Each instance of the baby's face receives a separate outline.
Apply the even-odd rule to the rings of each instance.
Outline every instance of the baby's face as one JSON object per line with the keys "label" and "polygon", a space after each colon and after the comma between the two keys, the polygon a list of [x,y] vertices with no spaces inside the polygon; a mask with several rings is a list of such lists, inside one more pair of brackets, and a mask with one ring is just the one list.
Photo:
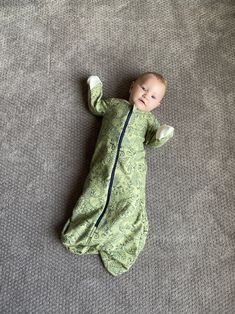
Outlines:
{"label": "baby's face", "polygon": [[145,76],[136,80],[136,81],[132,82],[132,84],[129,91],[130,93],[129,102],[136,105],[137,108],[143,111],[150,111],[159,106],[160,106],[160,102],[164,96],[165,88],[164,84],[156,77],[151,74],[149,74]]}

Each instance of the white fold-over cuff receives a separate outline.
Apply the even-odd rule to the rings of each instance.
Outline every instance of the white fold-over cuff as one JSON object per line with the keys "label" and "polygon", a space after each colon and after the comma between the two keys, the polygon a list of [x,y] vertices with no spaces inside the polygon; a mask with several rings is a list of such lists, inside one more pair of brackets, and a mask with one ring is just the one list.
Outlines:
{"label": "white fold-over cuff", "polygon": [[161,139],[169,136],[169,135],[173,136],[174,131],[174,127],[164,124],[165,125],[161,125],[158,129],[156,133],[156,139],[161,140]]}
{"label": "white fold-over cuff", "polygon": [[101,84],[102,86],[102,83],[98,76],[95,76],[94,75],[90,76],[87,80],[87,84],[89,85],[90,89],[94,88],[96,85]]}

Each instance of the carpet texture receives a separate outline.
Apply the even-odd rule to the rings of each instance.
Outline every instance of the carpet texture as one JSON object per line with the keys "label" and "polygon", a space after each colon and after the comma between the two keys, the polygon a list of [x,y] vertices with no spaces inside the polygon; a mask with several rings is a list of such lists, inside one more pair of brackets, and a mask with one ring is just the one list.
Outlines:
{"label": "carpet texture", "polygon": [[[67,0],[23,1],[0,1],[0,76],[0,112],[1,134],[0,169],[1,173],[0,214],[1,257],[0,264],[0,310],[1,314],[18,313],[53,313],[62,314],[125,313],[130,314],[235,313],[235,279],[234,142],[234,74],[235,70],[234,1],[224,0],[220,1],[204,0],[189,1],[169,0],[123,1],[106,0],[86,1]],[[168,80],[168,91],[161,106],[153,111],[160,122],[175,126],[175,137],[159,149],[146,148],[148,168],[147,181],[147,209],[150,229],[145,247],[136,262],[128,272],[115,278],[106,271],[98,255],[77,256],[67,251],[60,242],[60,233],[80,194],[87,174],[102,119],[94,116],[88,111],[86,78],[90,75],[98,75],[103,82],[105,97],[127,97],[131,80],[144,71],[158,71]]]}

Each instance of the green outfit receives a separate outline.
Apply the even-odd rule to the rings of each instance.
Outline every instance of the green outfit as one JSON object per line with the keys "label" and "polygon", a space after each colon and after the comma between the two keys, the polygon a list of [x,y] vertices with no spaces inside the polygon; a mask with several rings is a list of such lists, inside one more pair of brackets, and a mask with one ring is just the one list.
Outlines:
{"label": "green outfit", "polygon": [[125,99],[112,98],[102,99],[102,84],[98,84],[89,91],[89,109],[94,115],[103,117],[101,127],[92,159],[89,172],[83,187],[82,193],[76,204],[71,217],[64,226],[61,239],[66,248],[76,254],[100,254],[102,260],[105,267],[113,276],[117,276],[125,272],[132,266],[145,244],[148,231],[148,223],[146,209],[146,174],[147,168],[144,145],[159,147],[166,143],[173,135],[173,131],[159,140],[155,137],[160,124],[152,113],[142,111]]}

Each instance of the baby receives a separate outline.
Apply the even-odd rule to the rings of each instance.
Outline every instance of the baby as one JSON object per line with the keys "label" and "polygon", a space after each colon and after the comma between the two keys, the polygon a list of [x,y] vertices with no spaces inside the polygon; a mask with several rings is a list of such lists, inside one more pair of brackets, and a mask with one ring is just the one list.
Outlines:
{"label": "baby", "polygon": [[72,215],[63,228],[61,240],[67,249],[76,254],[99,254],[105,267],[113,276],[117,276],[127,271],[133,264],[144,247],[148,231],[148,222],[146,208],[146,178],[147,168],[144,145],[159,147],[166,143],[174,134],[174,128],[166,124],[162,126],[151,111],[159,106],[161,101],[165,94],[167,82],[160,74],[153,72],[146,72],[132,82],[129,92],[130,94],[129,101],[117,98],[111,98],[103,99],[102,94],[102,83],[97,76],[90,76],[87,81],[89,88],[88,94],[89,98],[88,105],[89,109],[94,115],[102,117],[102,123],[95,149],[90,165],[89,172],[84,184],[82,192],[73,210]]}

